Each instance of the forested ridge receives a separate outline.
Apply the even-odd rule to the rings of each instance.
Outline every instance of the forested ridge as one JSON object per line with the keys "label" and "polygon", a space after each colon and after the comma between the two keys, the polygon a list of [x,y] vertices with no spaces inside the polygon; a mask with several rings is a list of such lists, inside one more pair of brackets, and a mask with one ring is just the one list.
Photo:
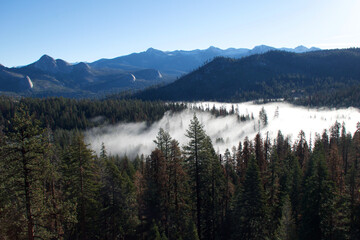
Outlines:
{"label": "forested ridge", "polygon": [[[265,99],[284,98],[290,100],[294,98],[305,98],[311,96],[322,96],[316,103],[313,97],[312,104],[320,103],[324,106],[333,106],[342,102],[331,100],[332,93],[339,91],[353,92],[346,96],[346,106],[358,106],[359,92],[351,91],[354,87],[358,89],[360,84],[360,49],[356,48],[341,49],[317,51],[297,54],[283,51],[270,51],[263,54],[258,54],[239,59],[218,57],[172,83],[157,88],[153,88],[134,94],[134,96],[145,100],[194,101],[221,101],[234,102],[256,100],[261,98]],[[326,97],[329,102],[321,101]],[[309,101],[303,103],[309,104]]]}
{"label": "forested ridge", "polygon": [[59,97],[41,98],[15,98],[3,96],[0,99],[0,125],[6,125],[8,120],[12,117],[16,108],[21,104],[27,107],[30,115],[34,115],[35,118],[39,119],[42,126],[51,128],[53,130],[60,129],[67,130],[71,130],[75,129],[82,130],[106,123],[112,124],[120,122],[135,122],[144,121],[150,123],[160,119],[166,111],[180,111],[186,108],[185,104],[169,103],[158,101],[127,100],[115,96],[102,99],[75,99]]}
{"label": "forested ridge", "polygon": [[[40,105],[35,104],[38,100],[27,99],[17,102],[12,100],[8,102],[10,111],[2,110],[3,126],[0,137],[0,239],[360,239],[360,178],[359,171],[360,149],[360,123],[355,133],[351,134],[346,131],[346,126],[336,122],[332,128],[315,137],[313,143],[307,142],[304,133],[300,132],[293,144],[279,132],[275,140],[259,134],[253,139],[239,139],[239,144],[220,154],[215,152],[211,141],[195,114],[185,133],[189,141],[183,147],[165,131],[160,128],[155,140],[156,148],[147,156],[139,156],[133,159],[123,156],[109,155],[104,145],[98,157],[85,142],[81,133],[74,131],[61,137],[54,134],[57,130],[47,116],[56,116],[57,107],[50,105],[54,113],[46,115],[40,107],[48,102],[43,100]],[[145,107],[149,103],[136,101],[131,104],[141,104],[135,108]],[[47,101],[71,101],[63,99],[50,99]],[[83,129],[73,124],[69,129]],[[161,112],[167,107],[159,103]],[[168,105],[177,110],[178,105]],[[156,119],[156,115],[148,119]]]}

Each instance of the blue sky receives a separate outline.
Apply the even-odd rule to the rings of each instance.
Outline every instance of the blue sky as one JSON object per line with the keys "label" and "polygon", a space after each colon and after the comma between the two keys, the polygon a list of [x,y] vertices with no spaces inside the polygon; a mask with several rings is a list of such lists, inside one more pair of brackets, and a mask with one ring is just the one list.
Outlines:
{"label": "blue sky", "polygon": [[278,47],[314,46],[326,49],[333,48],[360,47],[360,0],[304,0],[300,1],[270,0],[245,1],[241,0],[122,0],[21,0],[0,0],[0,64],[10,67],[28,64],[35,61],[45,54],[71,62],[86,61],[90,62],[102,58],[111,58],[135,52],[143,51],[150,47],[162,50],[178,50],[205,49],[212,45],[221,48],[251,48],[262,44]]}

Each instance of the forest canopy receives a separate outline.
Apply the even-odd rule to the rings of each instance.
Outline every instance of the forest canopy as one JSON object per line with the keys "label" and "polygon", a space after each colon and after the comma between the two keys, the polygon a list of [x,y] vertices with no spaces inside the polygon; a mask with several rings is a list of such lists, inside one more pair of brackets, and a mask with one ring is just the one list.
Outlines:
{"label": "forest canopy", "polygon": [[[161,127],[154,141],[156,146],[151,153],[131,159],[125,156],[110,155],[104,144],[99,155],[93,153],[80,131],[70,131],[61,137],[53,135],[59,125],[40,122],[51,117],[40,110],[33,110],[46,106],[45,101],[38,105],[35,100],[22,100],[18,102],[3,99],[7,104],[2,105],[3,129],[0,138],[1,159],[0,164],[0,224],[1,239],[223,239],[358,239],[360,222],[359,162],[360,156],[360,123],[355,134],[347,133],[345,125],[336,123],[321,135],[317,135],[314,144],[307,142],[304,132],[300,132],[294,144],[280,132],[275,140],[259,134],[253,139],[239,139],[239,144],[220,154],[215,152],[212,142],[195,113],[186,131],[187,143],[183,146]],[[120,113],[134,104],[147,108],[160,109],[159,114],[167,108],[179,109],[180,105],[153,104],[142,102],[124,102],[118,101],[122,105]],[[59,99],[48,99],[54,101],[70,103],[75,100]],[[68,129],[77,129],[76,123]],[[158,115],[151,115],[152,120]]]}

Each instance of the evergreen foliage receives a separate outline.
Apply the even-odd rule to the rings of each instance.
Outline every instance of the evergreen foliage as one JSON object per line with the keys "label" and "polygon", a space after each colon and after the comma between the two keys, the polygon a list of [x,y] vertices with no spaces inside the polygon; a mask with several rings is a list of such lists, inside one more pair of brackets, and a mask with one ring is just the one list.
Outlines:
{"label": "evergreen foliage", "polygon": [[15,104],[6,119],[7,124],[0,130],[0,239],[175,239],[359,239],[360,209],[360,176],[359,171],[360,151],[360,123],[354,135],[347,133],[344,124],[336,123],[330,130],[317,137],[314,147],[307,143],[303,132],[299,133],[298,139],[293,144],[279,132],[272,145],[267,135],[264,140],[260,133],[253,139],[246,138],[236,147],[227,149],[224,154],[216,153],[211,141],[199,119],[194,115],[186,132],[188,143],[181,149],[178,141],[172,138],[164,129],[160,129],[155,140],[156,148],[147,156],[138,156],[134,159],[109,155],[104,144],[97,157],[79,131],[53,131],[35,119],[38,114],[32,114],[25,104]]}
{"label": "evergreen foliage", "polygon": [[247,170],[242,192],[237,200],[236,208],[235,223],[236,229],[233,238],[236,239],[268,239],[269,236],[267,228],[269,219],[268,218],[268,210],[266,206],[264,191],[261,182],[259,169],[255,161],[255,157],[252,157]]}

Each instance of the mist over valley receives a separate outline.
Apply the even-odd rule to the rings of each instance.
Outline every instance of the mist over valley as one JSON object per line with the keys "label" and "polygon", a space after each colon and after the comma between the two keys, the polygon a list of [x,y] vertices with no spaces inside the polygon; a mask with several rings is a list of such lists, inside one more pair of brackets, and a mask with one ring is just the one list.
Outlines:
{"label": "mist over valley", "polygon": [[[187,103],[188,109],[176,113],[166,112],[160,120],[148,125],[146,122],[134,123],[120,123],[92,128],[85,132],[86,140],[97,153],[99,153],[103,142],[109,154],[126,155],[131,158],[143,154],[147,157],[155,147],[154,141],[159,130],[161,128],[170,133],[171,137],[179,141],[181,145],[186,145],[188,140],[185,136],[186,131],[195,113],[199,120],[203,124],[206,132],[210,137],[215,149],[219,154],[223,154],[228,147],[229,151],[233,146],[237,147],[240,141],[247,137],[252,140],[259,131],[264,139],[267,135],[272,141],[277,137],[279,129],[285,137],[289,137],[293,144],[297,140],[300,130],[304,130],[306,139],[309,143],[314,142],[318,134],[322,134],[324,130],[328,130],[337,122],[345,125],[347,132],[354,134],[356,126],[360,119],[360,112],[358,108],[309,108],[295,105],[285,102],[272,102],[264,104],[258,104],[253,102],[235,103],[207,102],[197,102],[193,103]],[[226,116],[215,116],[209,112],[214,108],[218,110],[223,109],[229,112],[234,111],[234,113]],[[267,126],[259,118],[259,112],[264,109],[267,116]],[[250,118],[245,121],[238,119],[241,116]]]}

